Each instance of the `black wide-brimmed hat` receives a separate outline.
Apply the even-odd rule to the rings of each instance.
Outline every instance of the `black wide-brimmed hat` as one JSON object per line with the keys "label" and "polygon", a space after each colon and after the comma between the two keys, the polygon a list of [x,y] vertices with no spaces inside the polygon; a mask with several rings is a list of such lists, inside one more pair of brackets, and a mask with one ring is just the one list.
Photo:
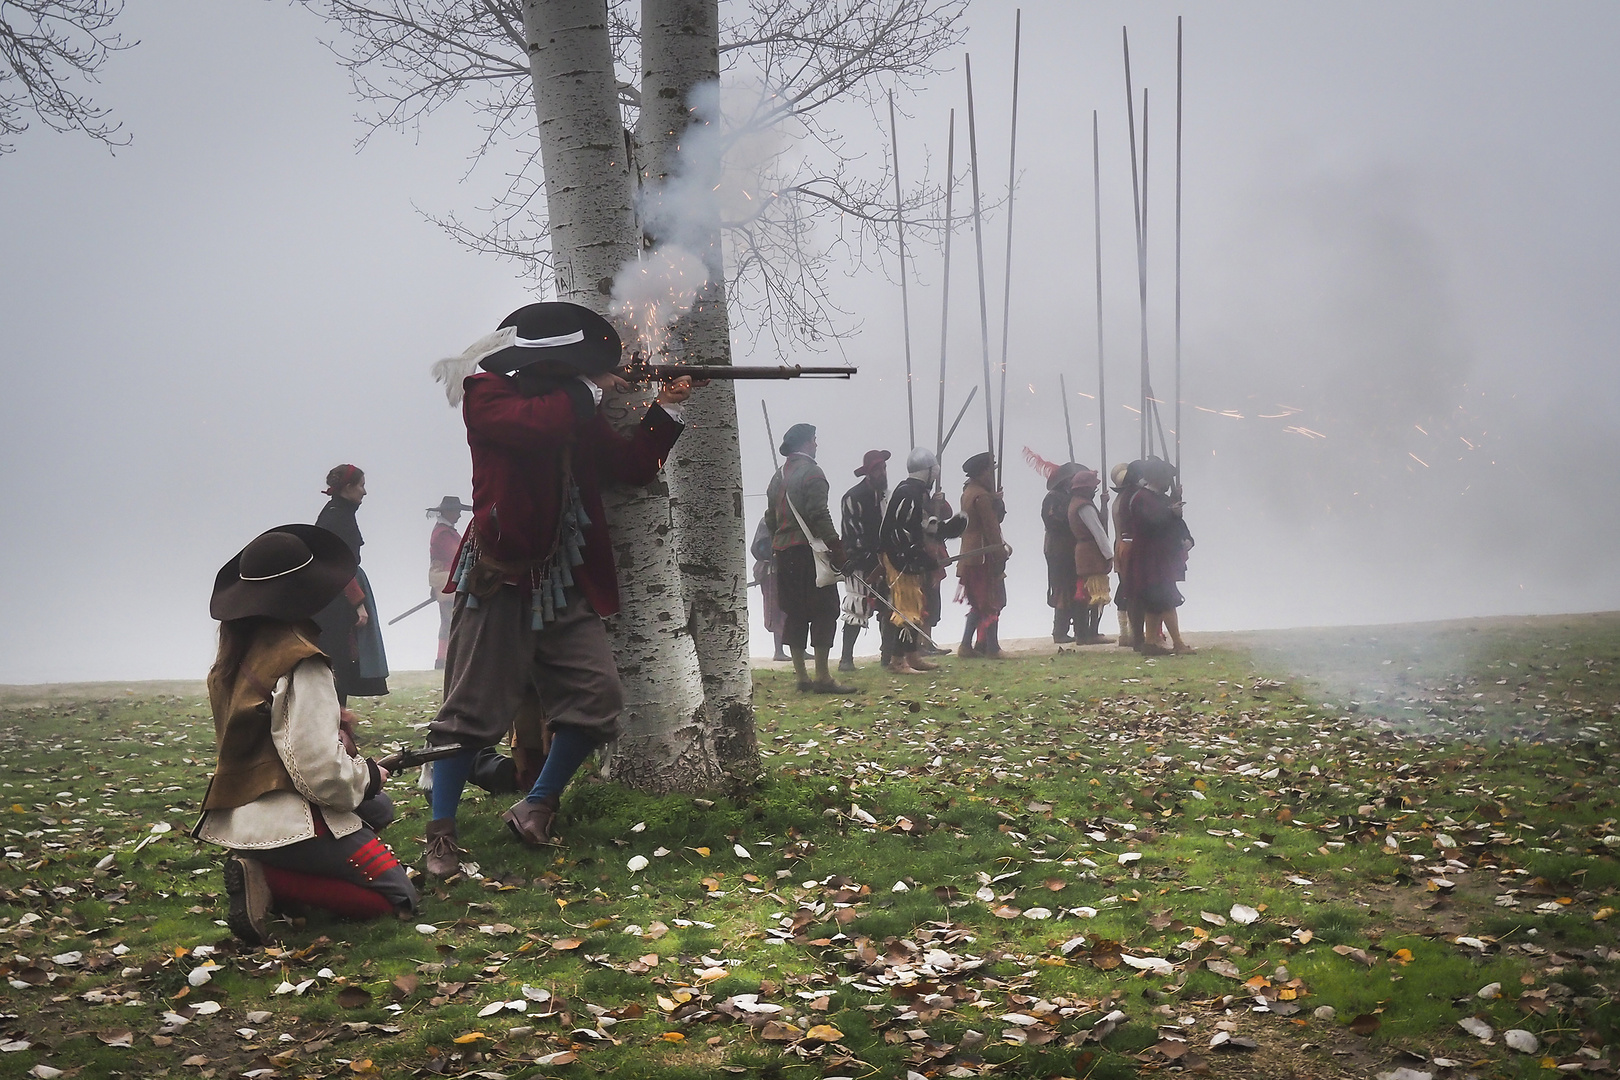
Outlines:
{"label": "black wide-brimmed hat", "polygon": [[309,524],[285,524],[260,534],[218,571],[210,604],[210,616],[221,621],[254,616],[293,620],[312,617],[329,603],[354,578],[359,559],[346,542],[328,530]]}
{"label": "black wide-brimmed hat", "polygon": [[990,452],[986,451],[973,455],[964,462],[963,469],[965,474],[970,477],[982,472],[993,465],[994,459]]}
{"label": "black wide-brimmed hat", "polygon": [[462,513],[474,509],[471,505],[462,503],[457,496],[445,496],[437,506],[427,508],[427,512],[443,514]]}
{"label": "black wide-brimmed hat", "polygon": [[490,373],[507,374],[538,363],[579,374],[593,375],[606,373],[621,366],[622,345],[617,331],[605,318],[583,306],[567,302],[541,302],[519,308],[502,321],[498,329],[513,328],[517,334],[512,344],[482,359],[478,365]]}

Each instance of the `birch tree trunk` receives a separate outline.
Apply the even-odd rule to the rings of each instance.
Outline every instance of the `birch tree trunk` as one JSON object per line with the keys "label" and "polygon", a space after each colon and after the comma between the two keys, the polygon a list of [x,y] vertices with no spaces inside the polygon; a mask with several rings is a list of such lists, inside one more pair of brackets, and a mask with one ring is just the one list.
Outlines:
{"label": "birch tree trunk", "polygon": [[[537,117],[558,297],[607,313],[614,274],[637,253],[631,173],[617,98],[605,0],[524,0],[523,14]],[[655,792],[704,790],[723,781],[710,728],[695,645],[687,626],[669,488],[662,479],[647,489],[611,488],[603,492],[621,586],[621,612],[608,622],[626,695],[620,736],[608,763],[610,775],[627,784]],[[632,393],[606,402],[614,423],[633,422],[646,397]]]}
{"label": "birch tree trunk", "polygon": [[[695,394],[687,408],[687,428],[668,462],[682,582],[720,765],[733,777],[750,781],[760,771],[748,653],[746,533],[734,384],[722,380]],[[642,81],[638,145],[645,185],[655,192],[676,170],[682,172],[682,191],[709,193],[719,184],[719,0],[643,0],[641,24]],[[719,208],[713,197],[682,200],[679,236],[658,235],[666,230],[655,213],[650,222],[653,244],[677,240],[706,262],[710,282],[670,335],[670,350],[691,364],[731,364],[731,353]]]}

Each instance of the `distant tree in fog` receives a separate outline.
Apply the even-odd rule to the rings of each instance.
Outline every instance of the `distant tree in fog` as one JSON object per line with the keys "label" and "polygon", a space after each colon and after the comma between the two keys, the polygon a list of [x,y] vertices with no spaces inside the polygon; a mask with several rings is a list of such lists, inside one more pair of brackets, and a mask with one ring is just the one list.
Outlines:
{"label": "distant tree in fog", "polygon": [[60,132],[79,131],[111,147],[128,144],[129,136],[121,132],[122,124],[108,121],[108,110],[96,105],[78,87],[93,82],[111,53],[131,46],[109,30],[123,8],[122,0],[0,0],[0,155],[15,151],[14,138],[28,128],[31,116]]}

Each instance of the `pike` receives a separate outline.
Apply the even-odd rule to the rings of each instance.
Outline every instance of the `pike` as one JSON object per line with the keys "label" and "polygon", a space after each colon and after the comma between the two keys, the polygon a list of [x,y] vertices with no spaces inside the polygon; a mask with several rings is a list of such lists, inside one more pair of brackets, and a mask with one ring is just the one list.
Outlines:
{"label": "pike", "polygon": [[[1013,245],[1013,209],[1016,172],[1016,147],[1019,79],[1021,48],[1021,8],[1015,11],[1015,49],[1013,70],[1007,216],[1007,237],[1004,282],[1003,331],[1001,346],[1000,397],[998,409],[998,429],[995,450],[998,486],[1002,475],[1002,460],[1004,452],[1006,418],[1012,257]],[[1070,459],[1074,459],[1071,446]]]}
{"label": "pike", "polygon": [[[1100,198],[1100,161],[1098,127],[1098,112],[1093,111],[1094,210],[1095,272],[1097,307],[1098,406],[1101,464],[1100,471],[1105,479],[1110,469],[1106,447],[1106,406],[1103,321],[1102,262]],[[1108,502],[1109,486],[1105,482],[1101,486],[1101,518],[1105,534],[1109,526]]]}
{"label": "pike", "polygon": [[940,364],[937,429],[936,434],[936,459],[943,455],[945,439],[945,409],[951,238],[954,229],[953,206],[954,184],[954,108],[949,113],[949,123],[947,157],[947,178],[945,198],[945,233],[943,251]]}
{"label": "pike", "polygon": [[944,448],[949,442],[964,416],[968,408],[978,391],[978,386],[970,388],[970,393],[958,413],[953,423],[941,442],[939,454],[943,454]]}
{"label": "pike", "polygon": [[765,402],[761,400],[762,411],[766,428],[770,452],[773,460],[773,471],[780,468],[777,455],[776,443],[769,418],[768,407]]}
{"label": "pike", "polygon": [[1066,387],[1066,377],[1060,372],[1060,384],[1068,450],[1068,460],[1072,462],[1076,460],[1068,398]]}
{"label": "pike", "polygon": [[[1149,454],[1150,429],[1148,412],[1150,408],[1149,366],[1147,311],[1147,278],[1145,242],[1146,208],[1145,176],[1139,174],[1138,166],[1133,86],[1131,76],[1127,28],[1122,28],[1122,34],[1133,189],[1133,201],[1141,322],[1139,393],[1141,411],[1140,456],[1146,458]],[[1142,171],[1145,175],[1146,150],[1144,145]],[[1146,119],[1144,115],[1144,144],[1146,139]],[[1146,109],[1147,95],[1144,89],[1144,113]]]}
{"label": "pike", "polygon": [[903,211],[898,159],[898,147],[893,92],[888,92],[888,104],[891,129],[891,152],[894,165],[894,180],[896,204],[896,222],[902,306],[909,439],[912,446],[917,446],[909,314],[909,299],[907,285],[906,256],[903,222]]}
{"label": "pike", "polygon": [[1177,488],[1179,492],[1181,453],[1181,336],[1181,295],[1182,185],[1182,92],[1183,48],[1182,17],[1178,15],[1177,26],[1176,134],[1175,167],[1175,295],[1174,326],[1175,400],[1173,418],[1175,430],[1175,447],[1174,462],[1177,472]]}
{"label": "pike", "polygon": [[[972,184],[974,229],[977,259],[984,387],[986,395],[985,416],[987,431],[987,450],[993,454],[995,450],[995,434],[992,385],[983,243],[983,232],[976,138],[975,112],[972,85],[970,56],[965,56],[968,116],[970,171]],[[997,461],[998,475],[1000,465]]]}

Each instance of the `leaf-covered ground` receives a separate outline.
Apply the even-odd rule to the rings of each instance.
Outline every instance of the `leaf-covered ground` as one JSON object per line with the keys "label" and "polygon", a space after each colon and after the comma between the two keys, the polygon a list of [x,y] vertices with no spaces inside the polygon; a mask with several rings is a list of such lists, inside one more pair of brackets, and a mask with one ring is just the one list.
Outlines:
{"label": "leaf-covered ground", "polygon": [[[869,667],[850,699],[803,698],[780,671],[759,673],[757,700],[767,777],[748,794],[649,798],[602,783],[577,784],[563,804],[564,848],[540,856],[514,845],[495,819],[510,799],[479,796],[463,807],[466,877],[428,889],[426,911],[407,923],[281,922],[278,947],[238,950],[224,928],[219,855],[185,838],[211,765],[212,727],[196,687],[7,692],[0,700],[3,853],[0,857],[0,1076],[410,1076],[1109,1077],[1173,1070],[1226,1077],[1515,1076],[1613,1071],[1620,1058],[1616,721],[1620,616],[1258,635],[1157,662],[1108,646],[997,662],[948,660],[936,676],[896,679]],[[437,694],[423,681],[361,708],[369,748],[416,741]],[[418,859],[426,804],[408,783],[392,786],[403,816],[386,837],[406,861]]]}

